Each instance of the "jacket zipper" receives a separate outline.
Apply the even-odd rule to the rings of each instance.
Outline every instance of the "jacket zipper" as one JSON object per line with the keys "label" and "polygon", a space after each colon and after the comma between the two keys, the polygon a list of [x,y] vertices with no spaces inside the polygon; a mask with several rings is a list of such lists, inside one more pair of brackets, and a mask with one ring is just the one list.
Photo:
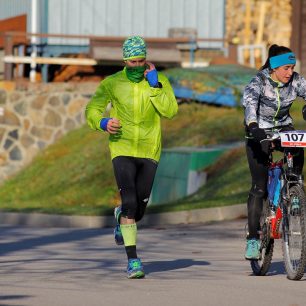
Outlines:
{"label": "jacket zipper", "polygon": [[134,104],[134,118],[136,123],[135,127],[134,142],[135,155],[138,156],[138,149],[139,133],[139,129],[138,125],[139,119],[139,83],[136,83],[134,86],[134,98],[133,96]]}
{"label": "jacket zipper", "polygon": [[273,121],[274,123],[274,127],[276,127],[278,122],[276,119],[276,117],[279,111],[280,107],[280,100],[279,91],[278,87],[276,87],[275,91],[276,89],[277,101],[278,105],[277,110],[274,116]]}

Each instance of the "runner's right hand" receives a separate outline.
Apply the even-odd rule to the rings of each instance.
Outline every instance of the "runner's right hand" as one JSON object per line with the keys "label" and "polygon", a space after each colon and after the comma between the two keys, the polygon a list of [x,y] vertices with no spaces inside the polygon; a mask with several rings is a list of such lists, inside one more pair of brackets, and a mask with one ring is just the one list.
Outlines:
{"label": "runner's right hand", "polygon": [[107,126],[107,132],[111,134],[117,134],[121,128],[120,123],[120,121],[119,120],[115,118],[112,118],[108,121]]}
{"label": "runner's right hand", "polygon": [[254,140],[254,141],[259,142],[265,139],[266,139],[267,136],[265,130],[261,128],[259,128],[258,124],[255,122],[253,122],[249,124],[249,128],[250,136],[252,136]]}

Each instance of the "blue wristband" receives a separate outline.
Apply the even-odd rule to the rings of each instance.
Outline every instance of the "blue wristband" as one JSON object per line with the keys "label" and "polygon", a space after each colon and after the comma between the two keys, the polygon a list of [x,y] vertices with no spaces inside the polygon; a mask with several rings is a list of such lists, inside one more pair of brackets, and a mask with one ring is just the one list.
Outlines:
{"label": "blue wristband", "polygon": [[156,69],[152,69],[154,70],[149,71],[146,76],[148,82],[151,87],[155,87],[158,86],[158,75]]}
{"label": "blue wristband", "polygon": [[100,126],[102,130],[107,131],[107,127],[108,121],[112,118],[103,118],[100,122]]}

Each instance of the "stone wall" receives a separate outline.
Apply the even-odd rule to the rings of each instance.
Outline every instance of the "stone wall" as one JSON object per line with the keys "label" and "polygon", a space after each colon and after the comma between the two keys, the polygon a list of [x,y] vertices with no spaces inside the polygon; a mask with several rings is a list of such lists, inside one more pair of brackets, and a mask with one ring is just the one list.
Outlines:
{"label": "stone wall", "polygon": [[85,121],[84,112],[85,106],[98,84],[96,83],[67,83],[37,84],[1,82],[0,85],[0,182],[12,175],[31,162],[38,152],[53,143],[69,131],[83,125]]}

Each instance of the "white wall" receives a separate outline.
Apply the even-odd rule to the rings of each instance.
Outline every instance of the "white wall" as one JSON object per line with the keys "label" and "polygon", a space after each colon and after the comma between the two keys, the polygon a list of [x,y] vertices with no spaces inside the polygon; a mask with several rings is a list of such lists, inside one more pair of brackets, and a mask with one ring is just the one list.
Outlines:
{"label": "white wall", "polygon": [[[168,32],[169,28],[183,27],[188,28],[196,28],[199,38],[224,38],[225,0],[120,0],[49,0],[48,15],[49,13],[48,29],[49,33],[93,35],[104,36],[119,36],[140,35],[146,37],[168,37]],[[66,40],[53,39],[51,43],[64,43]],[[72,43],[77,44],[87,44],[85,40],[79,41],[74,40]]]}

